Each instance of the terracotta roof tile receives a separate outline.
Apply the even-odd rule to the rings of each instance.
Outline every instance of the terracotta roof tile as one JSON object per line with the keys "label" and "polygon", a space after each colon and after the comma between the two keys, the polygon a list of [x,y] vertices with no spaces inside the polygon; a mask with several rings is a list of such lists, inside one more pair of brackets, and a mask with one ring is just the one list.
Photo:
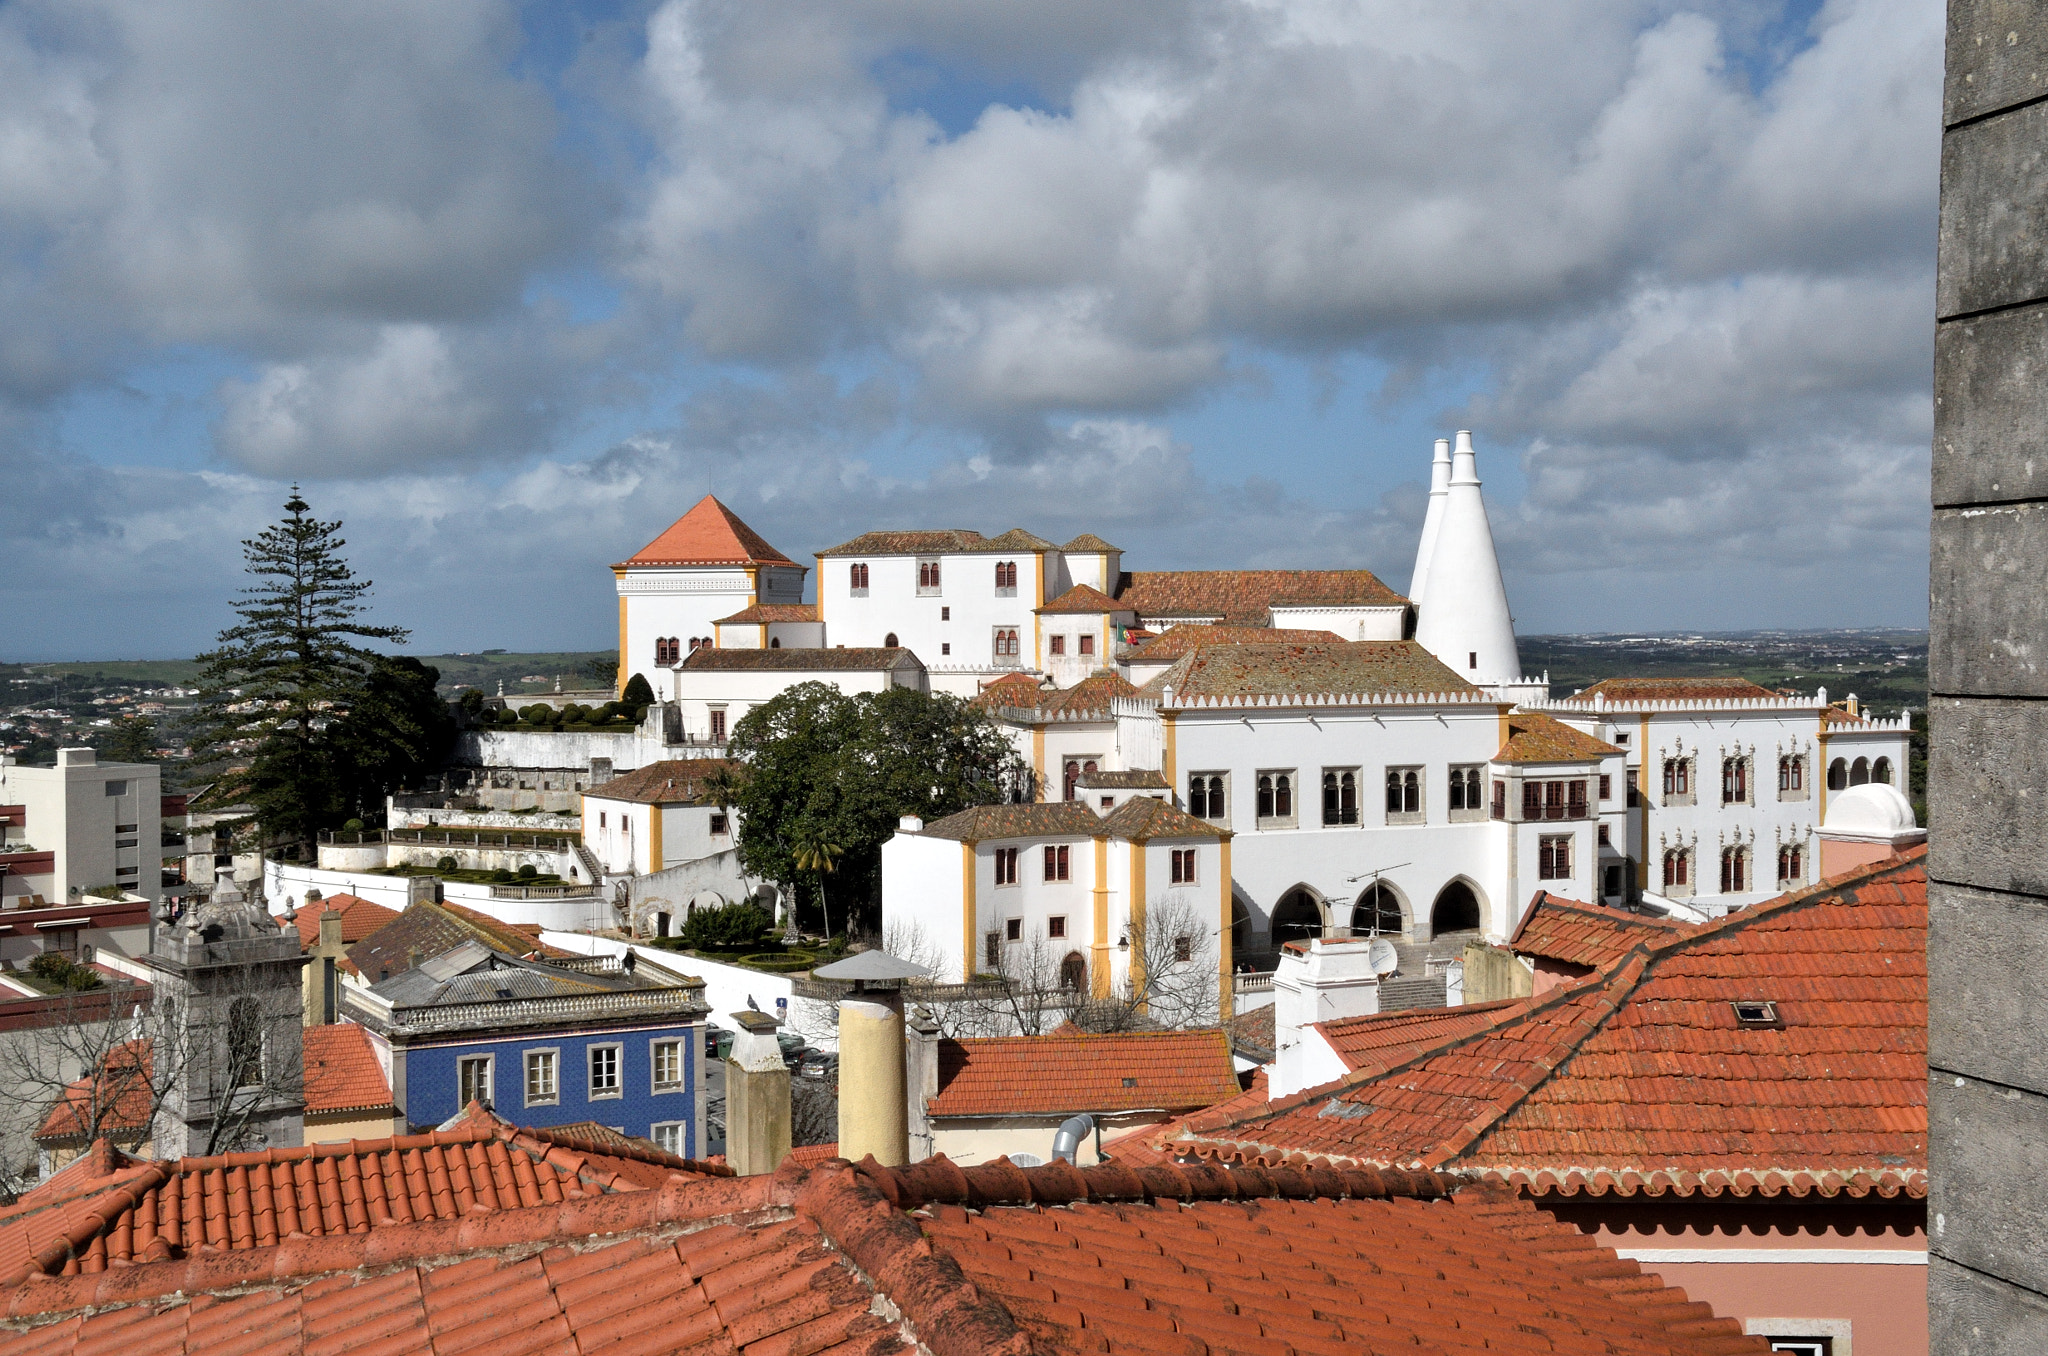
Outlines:
{"label": "terracotta roof tile", "polygon": [[1591,704],[1595,694],[1603,695],[1609,708],[1643,702],[1677,702],[1770,699],[1776,698],[1778,694],[1747,679],[1736,677],[1678,677],[1674,678],[1615,678],[1602,680],[1562,700],[1578,704]]}
{"label": "terracotta roof tile", "polygon": [[941,1041],[939,1045],[939,1092],[928,1105],[935,1116],[1037,1115],[1124,1112],[1151,1108],[1181,1112],[1237,1096],[1239,1090],[1227,1039],[1220,1029],[1005,1037]]}
{"label": "terracotta roof tile", "polygon": [[585,793],[590,798],[646,804],[698,804],[705,793],[705,783],[718,774],[732,770],[734,764],[725,758],[659,760],[595,786]]}
{"label": "terracotta roof tile", "polygon": [[1226,626],[1190,623],[1173,626],[1163,634],[1145,643],[1130,656],[1135,662],[1158,662],[1175,660],[1205,645],[1292,643],[1342,644],[1343,638],[1332,632],[1321,630],[1282,630],[1267,626]]}
{"label": "terracotta roof tile", "polygon": [[1494,757],[1495,762],[1512,764],[1595,761],[1622,752],[1619,748],[1594,738],[1548,715],[1537,712],[1514,712],[1508,718],[1508,737]]}
{"label": "terracotta roof tile", "polygon": [[1020,528],[1014,528],[994,538],[988,538],[971,529],[910,530],[884,530],[868,532],[849,541],[816,553],[819,557],[853,555],[929,555],[1016,552],[1023,553],[1058,550],[1052,543]]}
{"label": "terracotta roof tile", "polygon": [[1040,614],[1079,614],[1090,615],[1128,612],[1130,608],[1089,585],[1077,584],[1034,611]]}
{"label": "terracotta roof tile", "polygon": [[[1071,1349],[1368,1351],[1397,1346],[1468,1356],[1505,1349],[1703,1356],[1764,1350],[1763,1344],[1533,1208],[1478,1190],[1445,1200],[1452,1183],[1428,1173],[1261,1170],[990,1165],[962,1169],[940,1157],[904,1170],[834,1162],[739,1180],[685,1179],[652,1189],[403,1220],[381,1216],[347,1232],[279,1228],[321,1222],[315,1209],[265,1223],[263,1236],[219,1251],[170,1252],[159,1230],[138,1264],[108,1268],[64,1238],[44,1250],[35,1278],[14,1281],[5,1319],[11,1348],[80,1356],[118,1345],[153,1352],[238,1356],[264,1351],[602,1351],[620,1356],[677,1352],[884,1356],[914,1348],[940,1356],[1016,1356]],[[212,1173],[230,1202],[266,1175],[263,1165],[238,1163]],[[178,1168],[154,1163],[130,1175],[129,1188]]]}
{"label": "terracotta roof tile", "polygon": [[304,1028],[303,1035],[303,1056],[305,1108],[308,1113],[331,1113],[349,1110],[381,1110],[393,1107],[390,1087],[364,1027],[345,1022]]}
{"label": "terracotta roof tile", "polygon": [[1169,789],[1162,773],[1156,770],[1133,770],[1084,772],[1076,781],[1077,788],[1092,789],[1165,790]]}
{"label": "terracotta roof tile", "polygon": [[1333,643],[1298,642],[1205,646],[1192,651],[1146,683],[1140,695],[1157,698],[1170,688],[1177,702],[1193,698],[1231,698],[1273,696],[1368,696],[1378,694],[1454,694],[1468,697],[1480,692],[1414,641]]}
{"label": "terracotta roof tile", "polygon": [[1103,826],[1112,836],[1136,842],[1162,838],[1227,838],[1232,836],[1230,831],[1191,816],[1165,800],[1140,795],[1125,801],[1103,818]]}
{"label": "terracotta roof tile", "polygon": [[990,805],[970,808],[927,824],[922,831],[927,836],[971,842],[1050,835],[1101,836],[1105,833],[1102,819],[1080,802],[1057,801],[1037,803]]}
{"label": "terracotta roof tile", "polygon": [[702,565],[795,564],[767,542],[714,497],[707,495],[625,563],[622,567]]}
{"label": "terracotta roof tile", "polygon": [[903,647],[726,649],[706,647],[693,652],[680,668],[691,672],[714,671],[882,671],[921,667],[913,652]]}
{"label": "terracotta roof tile", "polygon": [[1072,553],[1111,552],[1121,553],[1122,549],[1091,533],[1084,533],[1063,544],[1059,549]]}
{"label": "terracotta roof tile", "polygon": [[1597,969],[1610,967],[1638,944],[1655,944],[1692,930],[1687,923],[1567,900],[1538,890],[1508,945],[1516,953]]}
{"label": "terracotta roof tile", "polygon": [[799,623],[820,621],[816,604],[754,604],[731,615],[714,620],[714,625],[759,623]]}
{"label": "terracotta roof tile", "polygon": [[988,685],[974,699],[983,709],[1013,713],[1010,719],[1028,722],[1036,720],[1110,720],[1113,700],[1137,696],[1139,690],[1113,670],[1099,670],[1067,689],[1047,688],[1019,674],[1014,682],[1009,675]]}
{"label": "terracotta roof tile", "polygon": [[1169,571],[1125,573],[1116,597],[1123,606],[1147,618],[1204,617],[1235,626],[1269,626],[1271,607],[1289,605],[1360,606],[1399,606],[1407,602],[1368,571],[1255,570],[1247,571]]}
{"label": "terracotta roof tile", "polygon": [[[1614,967],[1536,998],[1492,1006],[1481,1027],[1242,1116],[1191,1116],[1179,1144],[1185,1156],[1261,1161],[1304,1156],[1363,1163],[1449,1165],[1550,1192],[1714,1191],[1925,1195],[1926,1185],[1926,898],[1923,847],[1680,934],[1636,944]],[[1776,1002],[1782,1027],[1743,1026],[1732,1004],[1761,999]]]}
{"label": "terracotta roof tile", "polygon": [[349,949],[346,957],[358,972],[376,982],[388,971],[392,975],[446,952],[472,939],[497,951],[516,956],[562,957],[572,954],[540,943],[538,927],[508,924],[461,905],[423,901],[411,905],[395,919]]}
{"label": "terracotta roof tile", "polygon": [[362,940],[376,930],[399,917],[398,911],[348,893],[337,893],[301,907],[295,913],[295,923],[304,949],[317,943],[320,917],[328,910],[341,913],[342,941],[347,945]]}

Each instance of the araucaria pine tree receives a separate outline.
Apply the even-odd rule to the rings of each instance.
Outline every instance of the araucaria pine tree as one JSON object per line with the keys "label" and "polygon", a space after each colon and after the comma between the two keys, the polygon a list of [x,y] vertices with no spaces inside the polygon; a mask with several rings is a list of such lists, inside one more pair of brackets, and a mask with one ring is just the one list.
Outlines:
{"label": "araucaria pine tree", "polygon": [[217,649],[198,657],[204,665],[199,705],[200,757],[224,759],[240,770],[228,774],[209,799],[219,804],[250,804],[267,846],[304,844],[345,810],[350,779],[337,764],[327,733],[348,711],[384,659],[359,642],[404,643],[405,628],[369,625],[363,615],[371,581],[355,579],[342,553],[341,523],[315,519],[294,485],[283,519],[242,544],[251,583],[232,605],[242,622],[219,633]]}

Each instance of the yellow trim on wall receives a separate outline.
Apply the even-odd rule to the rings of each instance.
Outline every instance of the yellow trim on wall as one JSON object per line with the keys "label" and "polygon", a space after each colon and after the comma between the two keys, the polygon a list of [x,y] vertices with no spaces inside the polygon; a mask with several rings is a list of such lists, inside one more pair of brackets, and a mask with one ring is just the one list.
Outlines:
{"label": "yellow trim on wall", "polygon": [[1093,888],[1093,925],[1091,993],[1098,1000],[1106,1000],[1110,995],[1110,974],[1108,960],[1109,944],[1106,937],[1109,921],[1107,875],[1108,871],[1108,840],[1104,837],[1093,838],[1095,865]]}
{"label": "yellow trim on wall", "polygon": [[1233,1015],[1234,997],[1233,974],[1233,937],[1232,933],[1234,893],[1232,886],[1231,855],[1231,840],[1227,837],[1220,840],[1220,924],[1219,928],[1220,976],[1219,1009],[1221,1020],[1228,1021]]}
{"label": "yellow trim on wall", "polygon": [[648,837],[650,861],[647,869],[650,874],[665,869],[663,838],[665,811],[661,804],[655,804],[650,807],[650,828]]}
{"label": "yellow trim on wall", "polygon": [[[621,592],[618,598],[619,661],[615,682],[615,697],[622,697],[628,674],[628,646],[627,595]],[[623,582],[627,571],[622,567],[614,567],[615,580]]]}
{"label": "yellow trim on wall", "polygon": [[1176,716],[1169,712],[1161,712],[1163,735],[1162,766],[1163,776],[1168,785],[1170,803],[1185,809],[1177,788],[1177,739]]}
{"label": "yellow trim on wall", "polygon": [[974,979],[976,956],[974,945],[978,910],[976,898],[976,856],[974,843],[962,841],[962,894],[963,962],[962,983],[968,983]]}
{"label": "yellow trim on wall", "polygon": [[1035,801],[1044,802],[1046,798],[1045,726],[1033,726],[1033,766],[1035,777]]}
{"label": "yellow trim on wall", "polygon": [[[1130,856],[1128,912],[1130,917],[1130,982],[1132,993],[1143,993],[1147,975],[1143,945],[1146,905],[1146,859],[1150,844],[1146,841],[1132,840],[1128,845]],[[1140,1011],[1146,1006],[1140,1003]]]}
{"label": "yellow trim on wall", "polygon": [[1650,766],[1649,761],[1650,717],[1646,714],[1640,717],[1638,791],[1638,806],[1640,814],[1640,835],[1642,859],[1638,864],[1638,890],[1649,889],[1650,874],[1649,855],[1652,849],[1649,831],[1650,825]]}
{"label": "yellow trim on wall", "polygon": [[764,622],[759,624],[759,641],[758,648],[766,650],[768,647],[768,625]]}
{"label": "yellow trim on wall", "polygon": [[749,586],[749,606],[759,605],[759,566],[748,566],[745,570]]}

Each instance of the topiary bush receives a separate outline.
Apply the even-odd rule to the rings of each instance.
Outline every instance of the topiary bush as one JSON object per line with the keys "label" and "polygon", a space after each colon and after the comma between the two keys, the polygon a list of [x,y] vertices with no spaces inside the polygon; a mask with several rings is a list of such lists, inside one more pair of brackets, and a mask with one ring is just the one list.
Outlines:
{"label": "topiary bush", "polygon": [[452,871],[458,869],[458,862],[454,857],[444,855],[437,860],[436,869],[442,871]]}
{"label": "topiary bush", "polygon": [[530,724],[539,725],[551,724],[557,715],[547,703],[534,703],[520,709],[518,714],[520,719]]}
{"label": "topiary bush", "polygon": [[685,946],[694,949],[734,951],[751,951],[763,945],[774,927],[774,919],[769,913],[749,903],[744,902],[695,909],[684,920],[680,935]]}
{"label": "topiary bush", "polygon": [[523,864],[517,868],[516,876],[523,879],[530,879],[535,877],[539,874],[536,866],[532,864]]}
{"label": "topiary bush", "polygon": [[641,674],[636,673],[627,683],[621,695],[622,704],[635,708],[642,708],[653,703],[654,695],[647,679]]}
{"label": "topiary bush", "polygon": [[495,717],[497,724],[508,726],[517,724],[520,718],[519,713],[508,707],[498,710]]}
{"label": "topiary bush", "polygon": [[341,831],[349,833],[362,833],[365,829],[365,823],[359,818],[349,818],[341,827]]}

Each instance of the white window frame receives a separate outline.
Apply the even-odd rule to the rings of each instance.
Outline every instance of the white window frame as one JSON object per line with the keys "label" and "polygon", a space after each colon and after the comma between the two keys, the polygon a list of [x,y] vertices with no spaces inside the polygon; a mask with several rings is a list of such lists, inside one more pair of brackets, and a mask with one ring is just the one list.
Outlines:
{"label": "white window frame", "polygon": [[[559,1106],[561,1102],[561,1064],[559,1047],[534,1047],[523,1049],[521,1061],[523,1105],[527,1107],[544,1106]],[[536,1097],[532,1090],[532,1062],[536,1056],[545,1056],[550,1062],[550,1072],[553,1089],[552,1095]]]}
{"label": "white window frame", "polygon": [[[624,1094],[624,1076],[623,1045],[619,1042],[593,1043],[586,1047],[586,1079],[587,1097],[589,1101],[620,1099]],[[597,1056],[599,1051],[611,1051],[614,1059],[613,1072],[613,1085],[608,1089],[599,1089],[596,1085]]]}
{"label": "white window frame", "polygon": [[[689,1127],[689,1123],[684,1121],[657,1121],[649,1124],[648,1139],[664,1151],[679,1157],[684,1157]],[[662,1144],[661,1133],[665,1131],[673,1132],[675,1142],[673,1146]]]}
{"label": "white window frame", "polygon": [[[667,1095],[686,1091],[688,1081],[687,1064],[683,1047],[687,1043],[683,1037],[662,1037],[649,1039],[650,1068],[650,1087],[653,1095]],[[660,1052],[665,1045],[675,1047],[676,1081],[667,1084],[660,1080]]]}
{"label": "white window frame", "polygon": [[1384,810],[1384,823],[1389,826],[1420,825],[1428,823],[1428,784],[1425,766],[1418,764],[1386,765],[1380,781],[1381,803],[1385,803],[1385,785],[1388,776],[1398,775],[1403,778],[1413,774],[1417,782],[1416,809],[1412,811],[1388,809]]}
{"label": "white window frame", "polygon": [[[1466,779],[1466,785],[1470,788],[1472,775],[1477,772],[1478,805],[1468,805],[1461,809],[1447,809],[1449,821],[1455,823],[1485,821],[1491,815],[1489,779],[1486,774],[1486,764],[1449,764],[1448,778],[1452,780],[1462,777]],[[1447,779],[1446,804],[1449,807],[1449,783]]]}
{"label": "white window frame", "polygon": [[[471,1100],[480,1100],[487,1106],[495,1106],[495,1055],[490,1053],[475,1055],[460,1055],[457,1059],[457,1081],[458,1109],[466,1108]],[[483,1082],[484,1096],[480,1099],[463,1099],[465,1067],[480,1061],[484,1066]]]}

